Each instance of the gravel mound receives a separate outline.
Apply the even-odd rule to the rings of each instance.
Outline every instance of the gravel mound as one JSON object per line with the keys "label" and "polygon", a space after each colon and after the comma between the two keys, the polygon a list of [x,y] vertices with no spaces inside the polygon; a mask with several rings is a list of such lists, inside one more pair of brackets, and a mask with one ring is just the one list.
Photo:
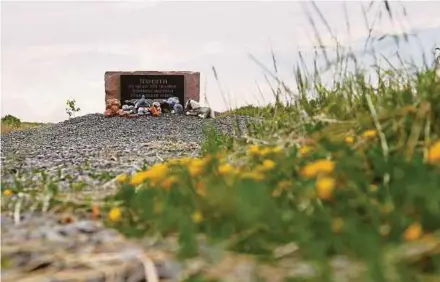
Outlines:
{"label": "gravel mound", "polygon": [[61,122],[53,125],[12,132],[2,136],[2,182],[7,183],[12,181],[16,174],[32,176],[31,181],[37,181],[38,176],[27,172],[37,169],[46,171],[50,175],[58,175],[61,171],[60,184],[67,187],[70,181],[80,181],[93,185],[99,185],[109,179],[98,179],[94,177],[104,172],[108,174],[110,178],[123,172],[132,172],[142,167],[145,163],[149,164],[173,157],[186,155],[193,156],[199,154],[201,142],[203,141],[203,129],[206,124],[212,122],[217,129],[226,134],[245,131],[247,121],[247,117],[239,117],[240,131],[235,131],[237,123],[235,117],[223,117],[212,120],[204,120],[194,117],[166,114],[160,117],[143,117],[130,119],[117,117],[111,118],[106,118],[101,114],[90,114]]}

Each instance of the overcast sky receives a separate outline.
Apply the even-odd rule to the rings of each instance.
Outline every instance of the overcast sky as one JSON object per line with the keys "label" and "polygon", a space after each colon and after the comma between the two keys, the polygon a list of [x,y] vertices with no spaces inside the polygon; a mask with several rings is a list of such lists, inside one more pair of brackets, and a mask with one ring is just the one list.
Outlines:
{"label": "overcast sky", "polygon": [[[211,68],[216,67],[223,90],[231,97],[227,104],[233,106],[263,102],[255,83],[261,86],[266,103],[272,99],[261,68],[248,58],[248,54],[252,54],[271,69],[270,52],[272,47],[277,57],[280,77],[293,84],[293,67],[297,62],[299,50],[311,56],[316,41],[305,11],[310,10],[325,44],[329,46],[334,45],[331,36],[309,2],[238,2],[188,2],[136,1],[124,2],[106,1],[84,2],[49,1],[45,2],[1,1],[1,8],[1,111],[2,115],[11,114],[28,121],[56,122],[68,118],[64,111],[66,99],[76,99],[82,114],[104,111],[104,72],[110,70],[183,70],[200,71],[202,75],[202,93],[206,82],[208,101],[216,110],[224,110],[227,106],[221,96]],[[393,2],[392,6],[396,20],[392,22],[384,15],[381,20],[377,20],[373,35],[380,36],[386,33],[416,32],[420,36],[424,52],[429,52],[440,40],[440,1],[425,2]],[[316,3],[340,42],[346,46],[361,47],[368,34],[361,7],[368,8],[368,2],[348,2],[323,1]],[[415,44],[400,47],[402,52],[409,54],[420,53]],[[382,4],[368,11],[368,18],[371,23]],[[383,41],[380,48],[397,50],[392,41]],[[344,5],[349,18],[351,32],[347,32]],[[408,17],[403,17],[403,6],[407,9]]]}

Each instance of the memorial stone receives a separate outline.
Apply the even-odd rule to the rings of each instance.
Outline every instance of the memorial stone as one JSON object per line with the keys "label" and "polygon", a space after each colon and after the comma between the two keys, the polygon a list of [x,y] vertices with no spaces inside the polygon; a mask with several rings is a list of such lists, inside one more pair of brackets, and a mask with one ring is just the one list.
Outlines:
{"label": "memorial stone", "polygon": [[165,100],[171,97],[178,97],[182,105],[189,99],[199,101],[200,97],[200,73],[187,71],[137,71],[133,72],[115,71],[109,71],[105,73],[105,100],[112,99],[118,99],[123,103],[127,100],[139,100],[143,95],[148,100]]}

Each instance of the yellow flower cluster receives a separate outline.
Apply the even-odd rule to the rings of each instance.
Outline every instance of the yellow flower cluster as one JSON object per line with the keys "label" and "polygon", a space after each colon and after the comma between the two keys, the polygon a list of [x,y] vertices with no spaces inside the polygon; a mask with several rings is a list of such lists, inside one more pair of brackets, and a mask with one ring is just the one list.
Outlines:
{"label": "yellow flower cluster", "polygon": [[362,133],[362,137],[369,139],[375,138],[377,135],[377,131],[372,129],[368,130],[367,130]]}
{"label": "yellow flower cluster", "polygon": [[3,191],[3,195],[7,197],[13,194],[12,190],[8,189],[6,189]]}
{"label": "yellow flower cluster", "polygon": [[346,138],[345,136],[345,142],[348,144],[353,144],[354,140],[355,139],[351,136],[347,136]]}
{"label": "yellow flower cluster", "polygon": [[320,159],[308,164],[302,168],[301,172],[302,176],[309,178],[311,178],[315,177],[319,174],[327,174],[332,173],[335,167],[335,163],[333,161],[325,159]]}
{"label": "yellow flower cluster", "polygon": [[327,176],[329,174],[333,172],[335,167],[335,163],[331,160],[321,159],[322,160],[317,160],[313,162],[306,165],[301,171],[302,176],[309,178],[318,177],[317,181],[315,186],[317,195],[320,199],[325,200],[329,200],[332,196],[333,192],[335,188],[336,182],[334,178]]}
{"label": "yellow flower cluster", "polygon": [[226,175],[233,173],[235,170],[235,168],[230,164],[226,163],[224,164],[223,164],[218,167],[218,171],[219,175],[223,176]]}
{"label": "yellow flower cluster", "polygon": [[273,160],[267,159],[263,161],[262,164],[256,167],[256,170],[260,172],[267,171],[268,171],[274,168],[275,166],[275,162]]}
{"label": "yellow flower cluster", "polygon": [[282,151],[282,148],[278,146],[272,147],[267,146],[263,147],[256,145],[250,145],[247,150],[247,154],[251,156],[265,156],[272,153],[278,153]]}
{"label": "yellow flower cluster", "polygon": [[113,222],[115,222],[119,221],[121,216],[121,212],[120,208],[116,207],[114,207],[109,211],[108,215],[108,219]]}
{"label": "yellow flower cluster", "polygon": [[168,168],[167,164],[163,163],[157,163],[152,166],[148,169],[144,171],[138,172],[132,176],[130,180],[130,184],[134,186],[138,185],[142,183],[147,179],[151,181],[153,185],[159,184],[161,182],[160,181],[164,180],[168,173]]}
{"label": "yellow flower cluster", "polygon": [[322,177],[317,180],[316,185],[317,196],[321,199],[326,200],[330,199],[333,193],[335,186],[335,179],[330,177]]}
{"label": "yellow flower cluster", "polygon": [[209,160],[209,158],[199,159],[201,158],[194,158],[187,166],[189,174],[193,177],[196,177],[200,175],[203,171],[205,166]]}
{"label": "yellow flower cluster", "polygon": [[411,224],[405,231],[403,235],[404,240],[407,241],[414,241],[420,238],[423,234],[423,229],[422,227],[418,222]]}

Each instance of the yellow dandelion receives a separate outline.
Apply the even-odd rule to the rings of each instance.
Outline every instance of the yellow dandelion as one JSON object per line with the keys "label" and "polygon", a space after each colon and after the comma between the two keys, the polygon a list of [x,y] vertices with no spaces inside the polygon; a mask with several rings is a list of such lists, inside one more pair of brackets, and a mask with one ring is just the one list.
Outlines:
{"label": "yellow dandelion", "polygon": [[144,171],[139,172],[133,175],[130,180],[130,184],[134,186],[139,184],[143,182],[148,179],[153,181],[156,185],[159,180],[164,178],[167,175],[168,171],[168,165],[164,163],[157,163],[152,166],[148,169]]}
{"label": "yellow dandelion", "polygon": [[316,176],[321,173],[325,173],[327,174],[332,173],[335,167],[335,163],[331,160],[321,159],[308,164],[301,169],[301,174],[305,177],[311,178]]}
{"label": "yellow dandelion", "polygon": [[108,216],[109,220],[113,222],[119,221],[121,216],[121,212],[120,208],[116,207],[114,207],[109,211]]}
{"label": "yellow dandelion", "polygon": [[362,136],[365,138],[373,138],[377,136],[377,131],[372,129],[371,130],[367,130],[362,133]]}
{"label": "yellow dandelion", "polygon": [[264,147],[266,148],[262,148],[260,151],[260,155],[265,156],[271,153],[272,153],[272,149],[268,147]]}
{"label": "yellow dandelion", "polygon": [[259,154],[260,150],[259,146],[257,145],[252,145],[248,147],[247,151],[248,155],[255,155]]}
{"label": "yellow dandelion", "polygon": [[404,240],[407,241],[413,241],[418,239],[423,235],[423,231],[422,226],[418,223],[412,223],[405,231],[403,235]]}
{"label": "yellow dandelion", "polygon": [[331,198],[335,187],[335,181],[333,178],[327,177],[321,177],[316,183],[316,189],[317,195],[320,199],[325,200],[327,200]]}
{"label": "yellow dandelion", "polygon": [[142,172],[138,172],[133,175],[130,180],[130,184],[134,186],[138,185],[146,180],[151,173],[148,171],[140,171]]}
{"label": "yellow dandelion", "polygon": [[440,140],[438,140],[430,147],[428,151],[428,155],[427,159],[428,163],[432,164],[436,163],[440,163]]}
{"label": "yellow dandelion", "polygon": [[161,181],[160,185],[163,189],[168,190],[176,183],[178,183],[178,180],[176,176],[170,176]]}
{"label": "yellow dandelion", "polygon": [[188,168],[189,174],[193,177],[195,177],[201,174],[203,170],[202,167],[198,166],[191,166]]}
{"label": "yellow dandelion", "polygon": [[204,196],[206,196],[206,190],[204,182],[200,181],[198,181],[195,186],[195,190],[197,194],[203,197]]}
{"label": "yellow dandelion", "polygon": [[333,219],[331,225],[332,231],[337,234],[338,234],[342,231],[344,224],[344,223],[343,219],[338,217]]}
{"label": "yellow dandelion", "polygon": [[265,160],[264,160],[262,164],[258,167],[258,170],[267,171],[273,169],[275,166],[275,162],[271,160],[267,159]]}
{"label": "yellow dandelion", "polygon": [[313,149],[311,146],[305,145],[301,147],[300,146],[298,153],[299,151],[299,155],[302,156],[303,156],[309,152]]}
{"label": "yellow dandelion", "polygon": [[8,189],[7,189],[3,191],[3,195],[7,197],[12,195],[13,194],[12,190]]}
{"label": "yellow dandelion", "polygon": [[153,173],[155,178],[160,178],[166,175],[167,175],[168,171],[168,165],[165,163],[157,163],[150,167],[152,168],[148,169]]}
{"label": "yellow dandelion", "polygon": [[205,160],[201,159],[193,159],[191,163],[189,164],[188,165],[188,170],[189,174],[193,177],[195,177],[199,175],[203,172],[203,168],[205,164]]}
{"label": "yellow dandelion", "polygon": [[354,142],[354,138],[352,136],[349,136],[345,137],[345,142],[348,144],[352,144]]}
{"label": "yellow dandelion", "polygon": [[121,183],[126,182],[128,178],[127,174],[120,174],[122,175],[118,175],[116,179],[117,181],[117,182]]}
{"label": "yellow dandelion", "polygon": [[278,146],[274,147],[272,149],[273,154],[274,153],[278,153],[282,151],[284,149],[282,147]]}
{"label": "yellow dandelion", "polygon": [[224,175],[229,174],[233,171],[234,171],[234,170],[233,166],[227,163],[225,164],[223,164],[218,167],[218,172],[220,175]]}
{"label": "yellow dandelion", "polygon": [[198,224],[203,221],[203,216],[201,212],[199,211],[195,211],[191,216],[193,222],[197,224]]}

